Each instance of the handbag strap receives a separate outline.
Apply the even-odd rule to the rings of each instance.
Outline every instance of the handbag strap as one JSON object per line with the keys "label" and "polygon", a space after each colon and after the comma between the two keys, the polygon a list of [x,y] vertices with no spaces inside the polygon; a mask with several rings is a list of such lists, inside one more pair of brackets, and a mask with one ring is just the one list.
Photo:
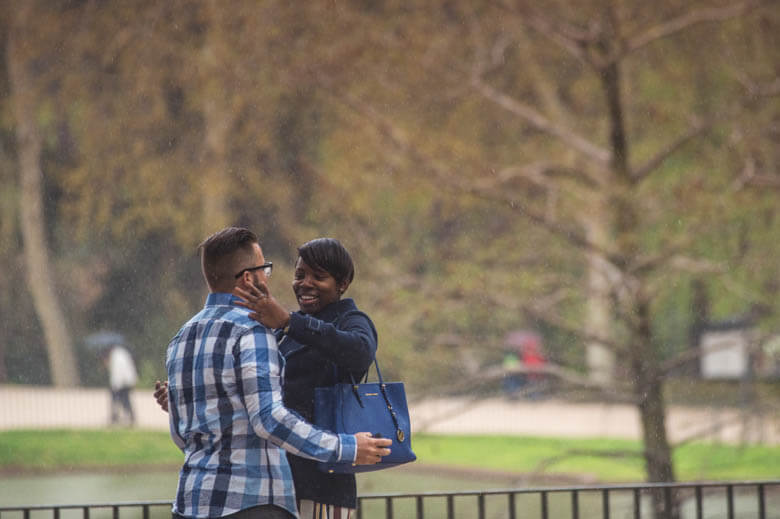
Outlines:
{"label": "handbag strap", "polygon": [[403,442],[405,438],[405,434],[399,425],[395,410],[393,408],[386,391],[386,385],[380,381],[380,388],[388,409],[396,431],[396,436],[399,442]]}
{"label": "handbag strap", "polygon": [[[368,381],[368,373],[369,375],[371,364],[366,371],[365,375],[359,380],[355,381],[354,377],[351,371],[348,371],[349,376],[351,381],[353,385],[360,383],[364,383]],[[377,373],[378,381],[380,386],[384,386],[383,380],[376,355],[374,355],[372,363],[375,367]],[[338,370],[338,366],[334,365],[334,374],[337,380]]]}
{"label": "handbag strap", "polygon": [[[383,380],[376,356],[374,356],[373,363],[376,369],[379,382],[379,387],[389,413],[396,431],[396,437],[401,444],[405,440],[405,435],[399,424],[397,416],[388,396],[386,385]],[[352,382],[352,390],[360,406],[365,407],[359,393],[359,384],[354,379],[350,371],[350,378]],[[367,381],[368,373],[368,369],[365,378]]]}
{"label": "handbag strap", "polygon": [[[373,361],[377,374],[380,390],[384,399],[394,425],[396,432],[396,436],[399,442],[403,442],[405,438],[405,434],[399,425],[396,413],[391,404],[386,389],[386,385],[383,380],[376,355],[374,351]],[[359,393],[359,384],[355,381],[351,371],[349,373],[352,384],[352,391],[358,402],[361,407],[365,407]],[[368,374],[370,370],[370,364],[363,379],[364,381],[368,381]],[[338,367],[334,365],[334,368],[337,374]],[[338,322],[339,318],[335,320]]]}

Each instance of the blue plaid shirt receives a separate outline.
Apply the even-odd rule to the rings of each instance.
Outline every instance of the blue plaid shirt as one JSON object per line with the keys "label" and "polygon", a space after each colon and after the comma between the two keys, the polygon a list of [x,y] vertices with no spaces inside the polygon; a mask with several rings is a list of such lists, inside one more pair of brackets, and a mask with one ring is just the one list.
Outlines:
{"label": "blue plaid shirt", "polygon": [[354,461],[356,454],[356,441],[353,435],[337,435],[318,430],[282,405],[281,386],[283,360],[274,337],[264,326],[249,318],[247,310],[234,304],[234,295],[213,293],[208,296],[204,309],[183,326],[168,346],[166,360],[169,383],[169,409],[172,438],[185,454],[173,512],[188,517],[219,517],[261,504],[272,504],[297,514],[292,478],[285,454],[281,448],[298,455],[324,461]]}

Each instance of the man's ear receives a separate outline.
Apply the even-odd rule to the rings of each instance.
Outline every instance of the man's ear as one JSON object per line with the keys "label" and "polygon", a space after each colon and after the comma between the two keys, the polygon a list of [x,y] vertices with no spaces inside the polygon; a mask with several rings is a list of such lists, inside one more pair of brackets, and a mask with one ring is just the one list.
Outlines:
{"label": "man's ear", "polygon": [[350,282],[349,281],[345,281],[341,283],[338,288],[339,294],[344,294],[348,288],[350,284]]}
{"label": "man's ear", "polygon": [[247,287],[252,284],[251,273],[245,270],[239,278],[235,280],[235,286]]}

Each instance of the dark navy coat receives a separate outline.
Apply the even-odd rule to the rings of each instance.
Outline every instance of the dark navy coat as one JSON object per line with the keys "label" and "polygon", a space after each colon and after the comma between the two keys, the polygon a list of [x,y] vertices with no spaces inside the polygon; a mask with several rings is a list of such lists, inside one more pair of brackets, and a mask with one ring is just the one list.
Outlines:
{"label": "dark navy coat", "polygon": [[[334,385],[338,382],[351,382],[350,374],[357,381],[363,377],[373,361],[377,347],[377,334],[371,319],[358,309],[352,299],[347,298],[332,303],[316,314],[309,315],[298,312],[292,313],[287,334],[277,332],[279,348],[286,360],[284,373],[283,396],[285,407],[296,412],[309,422],[313,422],[314,388]],[[288,453],[287,457],[292,470],[297,498],[344,507],[356,508],[356,484],[354,474],[330,474],[319,471],[316,461],[298,457]]]}

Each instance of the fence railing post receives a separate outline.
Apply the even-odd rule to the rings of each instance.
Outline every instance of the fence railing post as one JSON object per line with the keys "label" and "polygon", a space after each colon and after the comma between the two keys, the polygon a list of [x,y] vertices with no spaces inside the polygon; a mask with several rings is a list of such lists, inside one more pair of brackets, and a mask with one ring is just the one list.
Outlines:
{"label": "fence railing post", "polygon": [[579,519],[579,491],[575,490],[571,492],[572,510],[572,519]]}
{"label": "fence railing post", "polygon": [[641,493],[640,489],[633,489],[633,503],[634,519],[641,519]]}
{"label": "fence railing post", "polygon": [[516,494],[511,492],[508,495],[508,515],[509,519],[516,519],[516,511],[515,498]]}
{"label": "fence railing post", "polygon": [[696,519],[703,519],[703,491],[701,486],[697,486],[695,489],[696,513]]}

